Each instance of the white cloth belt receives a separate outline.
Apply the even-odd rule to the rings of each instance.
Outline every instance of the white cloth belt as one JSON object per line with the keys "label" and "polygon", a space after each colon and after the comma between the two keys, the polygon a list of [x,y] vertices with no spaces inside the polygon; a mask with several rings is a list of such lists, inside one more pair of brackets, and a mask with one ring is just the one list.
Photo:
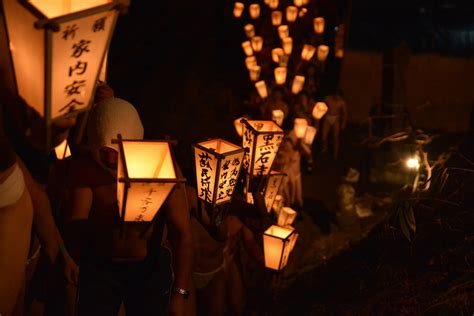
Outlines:
{"label": "white cloth belt", "polygon": [[15,203],[19,200],[23,193],[25,188],[25,184],[22,172],[17,163],[14,166],[14,170],[10,176],[2,183],[0,185],[0,208],[6,207]]}

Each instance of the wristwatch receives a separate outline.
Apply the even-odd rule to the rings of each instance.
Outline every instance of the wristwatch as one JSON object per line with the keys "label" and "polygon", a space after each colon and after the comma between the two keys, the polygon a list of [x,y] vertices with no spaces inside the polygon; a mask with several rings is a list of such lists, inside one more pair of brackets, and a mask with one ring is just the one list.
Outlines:
{"label": "wristwatch", "polygon": [[183,298],[187,300],[188,299],[190,294],[189,291],[185,290],[186,289],[179,288],[175,287],[177,288],[173,288],[173,293],[181,294],[179,295],[183,296]]}

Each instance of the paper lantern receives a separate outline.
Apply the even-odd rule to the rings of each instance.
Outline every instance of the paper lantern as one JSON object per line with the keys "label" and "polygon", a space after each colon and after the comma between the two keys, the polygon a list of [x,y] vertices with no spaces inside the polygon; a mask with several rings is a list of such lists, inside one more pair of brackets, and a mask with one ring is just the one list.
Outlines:
{"label": "paper lantern", "polygon": [[266,180],[267,182],[266,183],[264,195],[265,203],[267,210],[267,212],[271,213],[272,206],[278,193],[280,187],[284,176],[285,176],[285,174],[277,171],[271,171],[268,175]]}
{"label": "paper lantern", "polygon": [[293,81],[292,88],[292,93],[294,94],[298,94],[303,88],[305,80],[305,77],[300,75],[296,75],[298,76],[295,76]]}
{"label": "paper lantern", "polygon": [[255,56],[248,56],[250,57],[246,57],[245,62],[247,69],[251,70],[250,69],[250,68],[257,65],[257,61]]}
{"label": "paper lantern", "polygon": [[250,41],[246,41],[242,43],[242,47],[244,51],[244,52],[247,56],[251,56],[253,55],[253,51],[251,46],[251,42]]}
{"label": "paper lantern", "polygon": [[299,7],[303,6],[303,0],[294,0],[293,2],[295,6]]}
{"label": "paper lantern", "polygon": [[123,140],[118,134],[118,145],[119,149],[117,183],[117,195],[118,203],[121,219],[126,222],[151,222],[175,186],[179,182],[185,182],[185,179],[178,179],[175,171],[174,160],[169,141],[161,141]]}
{"label": "paper lantern", "polygon": [[285,39],[283,38],[289,37],[289,29],[288,25],[280,25],[278,28],[278,32],[280,39]]}
{"label": "paper lantern", "polygon": [[282,110],[278,109],[272,111],[272,120],[277,124],[280,126],[282,125],[284,118],[284,112]]}
{"label": "paper lantern", "polygon": [[273,11],[271,15],[272,23],[272,25],[277,26],[279,26],[281,24],[282,20],[282,12],[280,11]]}
{"label": "paper lantern", "polygon": [[234,17],[238,18],[241,17],[242,14],[244,9],[244,4],[240,2],[235,2],[233,12]]}
{"label": "paper lantern", "polygon": [[313,19],[313,24],[314,30],[316,34],[321,34],[324,32],[325,22],[324,18],[322,17],[317,17]]}
{"label": "paper lantern", "polygon": [[316,120],[320,120],[326,113],[328,110],[328,108],[325,102],[316,102],[313,108],[312,115]]}
{"label": "paper lantern", "polygon": [[[10,54],[15,77],[15,81],[17,93],[46,121],[47,130],[49,134],[51,122],[60,117],[75,112],[85,111],[91,106],[94,96],[98,76],[115,27],[119,7],[115,1],[108,0],[72,1],[45,1],[35,0],[27,1],[3,0],[3,8],[5,33],[9,44],[5,48],[10,50],[0,54]],[[47,134],[48,146],[51,140]]]}
{"label": "paper lantern", "polygon": [[256,82],[255,85],[256,88],[260,96],[260,97],[264,99],[268,97],[268,93],[267,88],[265,82],[265,81],[261,80],[263,81]]}
{"label": "paper lantern", "polygon": [[328,55],[329,51],[329,47],[325,45],[320,45],[319,47],[318,45],[317,56],[318,60],[322,62],[325,61]]}
{"label": "paper lantern", "polygon": [[291,55],[293,43],[293,41],[291,37],[286,37],[282,39],[282,44],[284,52],[287,55]]}
{"label": "paper lantern", "polygon": [[274,121],[254,120],[249,120],[243,119],[243,136],[242,141],[243,147],[247,149],[244,160],[244,166],[249,174],[252,176],[261,175],[268,175],[284,135],[283,130]]}
{"label": "paper lantern", "polygon": [[289,22],[293,22],[297,19],[298,11],[297,7],[293,6],[288,6],[286,9],[286,20]]}
{"label": "paper lantern", "polygon": [[251,38],[251,44],[254,52],[260,52],[262,50],[263,44],[263,38],[260,36],[255,36]]}
{"label": "paper lantern", "polygon": [[307,5],[309,2],[309,0],[303,0],[303,5]]}
{"label": "paper lantern", "polygon": [[252,4],[249,6],[250,16],[253,19],[257,19],[260,15],[260,5],[258,4]]}
{"label": "paper lantern", "polygon": [[214,206],[220,205],[224,203],[230,202],[239,176],[242,165],[244,153],[244,149],[222,139],[213,139],[195,144],[194,149],[195,165],[197,188],[197,195],[199,199]]}
{"label": "paper lantern", "polygon": [[278,220],[278,226],[284,226],[291,225],[294,221],[297,215],[297,212],[291,208],[289,207],[282,207],[279,213]]}
{"label": "paper lantern", "polygon": [[306,131],[304,137],[304,143],[310,146],[311,146],[314,140],[317,133],[317,129],[315,127],[311,126],[307,126]]}
{"label": "paper lantern", "polygon": [[261,71],[261,67],[257,65],[250,68],[249,73],[251,82],[252,81],[257,81],[259,79]]}
{"label": "paper lantern", "polygon": [[278,7],[279,3],[279,1],[277,0],[269,0],[269,4],[268,4],[271,9],[276,9]]}
{"label": "paper lantern", "polygon": [[281,227],[274,225],[272,225],[264,232],[263,237],[265,267],[275,270],[282,270],[286,266],[291,250],[290,246],[293,236],[295,232],[294,229],[287,227]]}
{"label": "paper lantern", "polygon": [[250,38],[254,37],[255,35],[255,29],[253,25],[251,24],[246,24],[244,27],[244,31],[247,37]]}
{"label": "paper lantern", "polygon": [[98,80],[101,82],[106,82],[107,75],[108,57],[108,51],[106,51],[102,65],[101,69],[99,73]]}
{"label": "paper lantern", "polygon": [[286,82],[287,68],[285,67],[277,67],[276,69],[275,67],[274,73],[275,81],[277,85],[282,85]]}
{"label": "paper lantern", "polygon": [[278,215],[283,204],[283,199],[282,195],[278,194],[277,194],[273,203],[273,204],[272,208],[276,215],[278,216]]}
{"label": "paper lantern", "polygon": [[271,0],[264,0],[264,4],[269,5],[270,1]]}
{"label": "paper lantern", "polygon": [[311,45],[305,44],[302,51],[301,56],[302,59],[308,61],[312,58],[317,48]]}
{"label": "paper lantern", "polygon": [[55,147],[55,153],[58,160],[62,160],[72,155],[71,154],[68,142],[67,143],[67,139],[65,139],[61,144]]}
{"label": "paper lantern", "polygon": [[306,131],[308,124],[307,120],[304,118],[295,118],[294,121],[294,130],[297,138],[303,138],[306,132]]}
{"label": "paper lantern", "polygon": [[301,8],[298,15],[301,19],[307,12],[307,9],[305,8]]}
{"label": "paper lantern", "polygon": [[242,117],[235,119],[234,122],[234,127],[237,133],[241,138],[243,133],[243,128],[241,120],[244,118]]}
{"label": "paper lantern", "polygon": [[272,56],[272,60],[276,63],[279,63],[279,57],[285,54],[282,48],[273,48],[271,52]]}
{"label": "paper lantern", "polygon": [[289,59],[289,57],[291,56],[287,55],[284,54],[279,56],[279,63],[278,63],[280,67],[287,67]]}
{"label": "paper lantern", "polygon": [[335,52],[335,57],[338,58],[343,58],[344,54],[344,49],[337,49]]}
{"label": "paper lantern", "polygon": [[[290,240],[290,245],[289,243],[290,250],[290,254],[294,248],[294,247],[299,236],[299,234],[295,232],[295,233],[291,235]],[[291,226],[286,226],[286,228],[295,230],[294,229],[292,226]]]}

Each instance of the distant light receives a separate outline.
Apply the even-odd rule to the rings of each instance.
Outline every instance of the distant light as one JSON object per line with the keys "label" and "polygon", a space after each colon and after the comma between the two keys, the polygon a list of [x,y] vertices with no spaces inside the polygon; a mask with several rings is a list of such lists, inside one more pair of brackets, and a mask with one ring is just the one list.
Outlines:
{"label": "distant light", "polygon": [[406,163],[407,167],[411,169],[418,169],[419,167],[419,163],[418,159],[414,158],[409,158]]}

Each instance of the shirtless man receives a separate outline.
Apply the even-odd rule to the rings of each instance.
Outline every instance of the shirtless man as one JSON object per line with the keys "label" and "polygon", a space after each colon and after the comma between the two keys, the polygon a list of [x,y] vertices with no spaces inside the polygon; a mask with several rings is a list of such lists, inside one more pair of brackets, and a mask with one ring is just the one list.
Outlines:
{"label": "shirtless man", "polygon": [[[88,131],[88,138],[91,152],[89,156],[76,158],[70,161],[70,196],[64,236],[69,251],[80,265],[80,270],[72,268],[67,270],[79,272],[79,315],[117,315],[122,301],[127,315],[164,315],[166,310],[169,315],[185,315],[189,303],[187,299],[191,283],[193,244],[185,195],[184,185],[177,186],[157,215],[166,221],[171,234],[174,280],[171,280],[170,253],[162,244],[164,238],[159,219],[150,228],[149,223],[121,223],[116,196],[116,173],[118,153],[111,141],[120,132],[125,139],[139,139],[143,137],[143,129],[138,114],[131,104],[121,99],[110,99],[98,105],[91,113]],[[69,275],[68,279],[73,282],[78,277]],[[171,297],[169,292],[173,282]]]}
{"label": "shirtless man", "polygon": [[347,121],[347,110],[346,103],[340,94],[333,94],[326,97],[324,101],[328,107],[328,111],[325,116],[322,129],[322,152],[326,152],[328,145],[328,137],[332,129],[333,137],[333,146],[334,158],[337,159],[338,157],[340,146],[340,133],[345,129]]}

